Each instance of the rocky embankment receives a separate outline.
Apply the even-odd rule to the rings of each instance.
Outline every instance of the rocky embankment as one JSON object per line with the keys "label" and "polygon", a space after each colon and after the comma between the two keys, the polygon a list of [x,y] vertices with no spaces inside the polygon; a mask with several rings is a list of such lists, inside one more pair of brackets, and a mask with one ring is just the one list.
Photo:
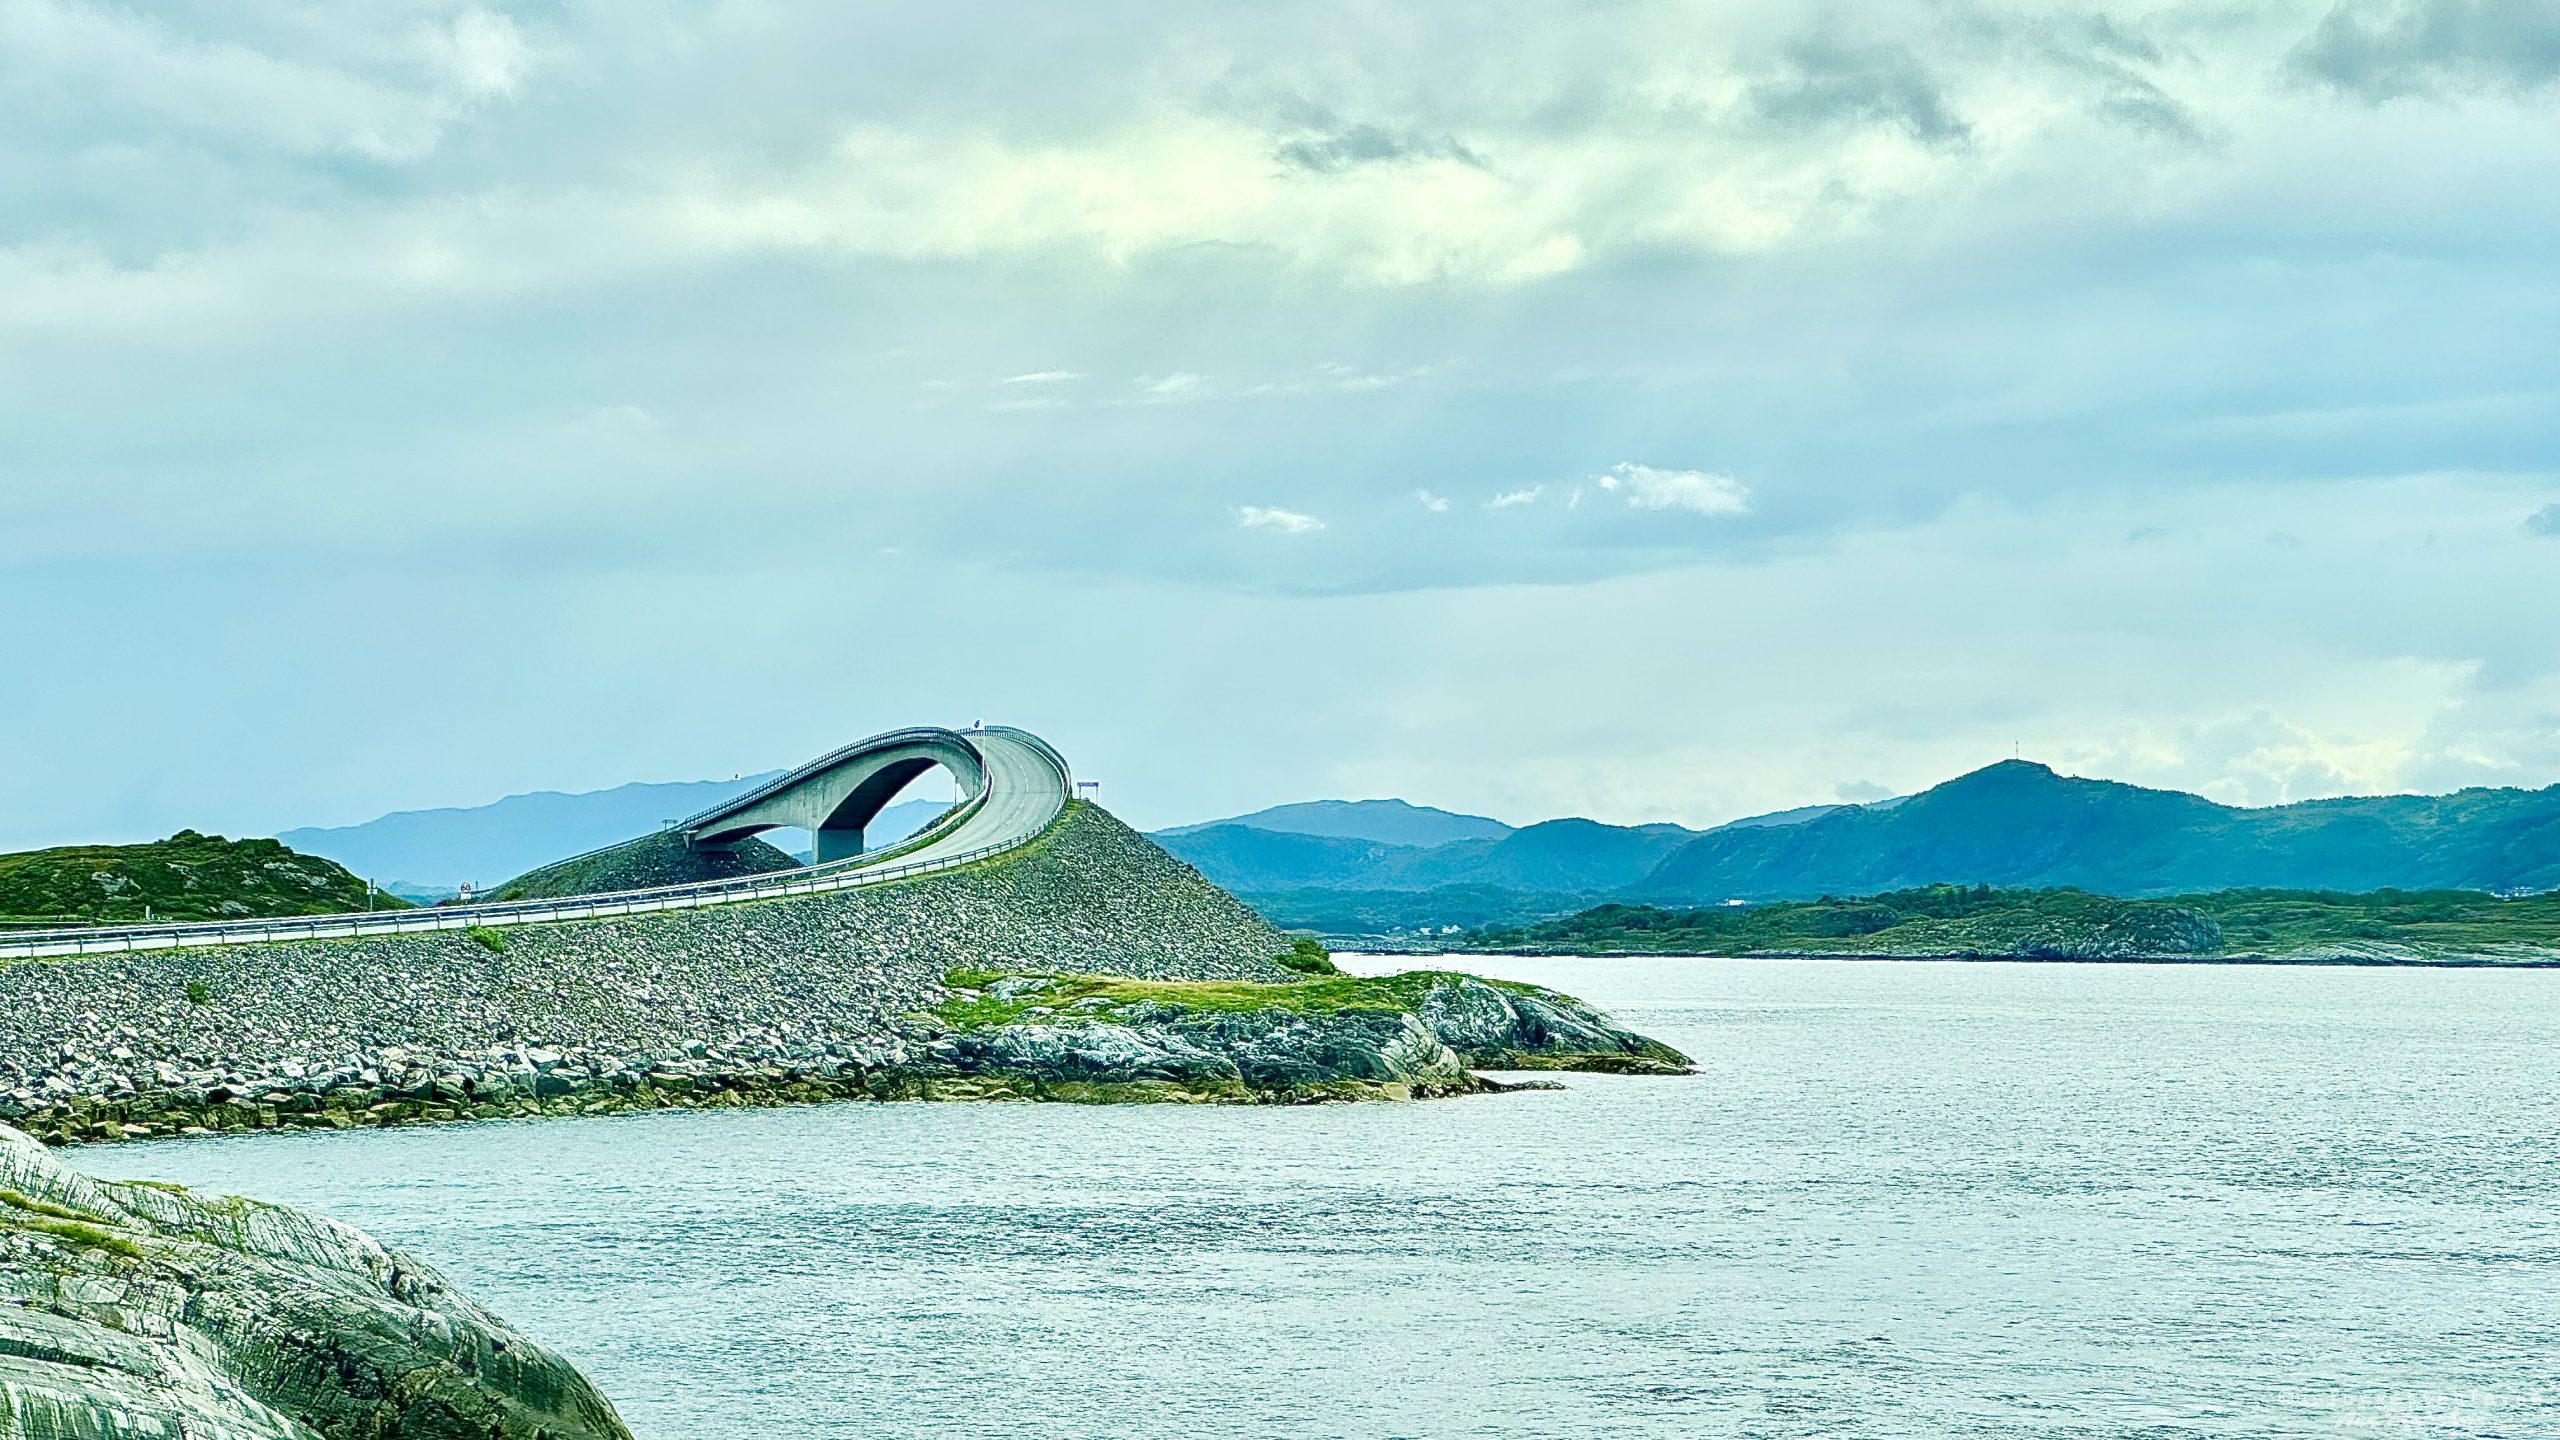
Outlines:
{"label": "rocky embankment", "polygon": [[545,899],[742,878],[800,868],[798,860],[762,840],[750,839],[731,849],[693,849],[679,833],[665,831],[632,840],[602,851],[546,865],[509,880],[485,898],[496,902]]}
{"label": "rocky embankment", "polygon": [[[876,889],[605,920],[0,965],[0,1118],[55,1144],[267,1129],[335,1129],[429,1121],[869,1098],[1256,1099],[1437,1095],[1486,1088],[1468,1068],[1678,1068],[1678,1055],[1624,1034],[1565,997],[1457,977],[1371,981],[1303,974],[1310,959],[1224,892],[1097,809],[1079,806],[1026,855]],[[1082,985],[1069,1015],[1033,992]],[[1012,986],[1000,1017],[974,982]]]}
{"label": "rocky embankment", "polygon": [[910,1017],[943,1003],[945,973],[960,967],[1121,974],[1140,978],[1286,980],[1289,942],[1243,906],[1096,807],[1077,806],[1031,849],[1000,861],[876,888],[612,919],[0,964],[0,1119],[55,1141],[256,1128],[312,1127],[679,1104],[729,1104],[917,1091]]}
{"label": "rocky embankment", "polygon": [[298,1212],[239,1199],[207,1199],[170,1186],[98,1182],[65,1167],[33,1140],[0,1126],[0,1436],[53,1440],[628,1440],[613,1407],[565,1362],[453,1292],[433,1271],[354,1230]]}

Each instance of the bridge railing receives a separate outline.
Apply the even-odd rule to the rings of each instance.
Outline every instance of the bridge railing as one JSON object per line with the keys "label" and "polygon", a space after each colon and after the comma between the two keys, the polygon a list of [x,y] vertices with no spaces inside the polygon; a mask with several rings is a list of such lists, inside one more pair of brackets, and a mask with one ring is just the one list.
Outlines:
{"label": "bridge railing", "polygon": [[[202,921],[133,926],[87,927],[0,933],[0,959],[85,955],[467,929],[477,925],[535,923],[698,908],[725,903],[839,891],[955,869],[1018,849],[1034,836],[1014,836],[958,853],[917,860],[894,860],[945,838],[985,808],[993,787],[990,783],[899,845],[821,865],[756,875],[568,897],[403,910],[224,921]],[[1063,782],[1071,786],[1062,756],[1027,732],[1007,731],[1031,744],[1058,768]]]}

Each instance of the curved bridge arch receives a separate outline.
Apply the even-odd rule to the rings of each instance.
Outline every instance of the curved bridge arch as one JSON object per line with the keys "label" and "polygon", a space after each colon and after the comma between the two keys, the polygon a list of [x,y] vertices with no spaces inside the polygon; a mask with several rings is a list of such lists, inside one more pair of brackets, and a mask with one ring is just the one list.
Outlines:
{"label": "curved bridge arch", "polygon": [[796,827],[812,832],[813,865],[851,858],[864,852],[866,826],[916,777],[937,766],[952,772],[963,793],[963,804],[986,794],[989,784],[988,765],[978,742],[967,733],[930,726],[879,734],[840,749],[734,799],[679,822],[688,844],[700,848],[731,848],[756,835],[775,828]]}

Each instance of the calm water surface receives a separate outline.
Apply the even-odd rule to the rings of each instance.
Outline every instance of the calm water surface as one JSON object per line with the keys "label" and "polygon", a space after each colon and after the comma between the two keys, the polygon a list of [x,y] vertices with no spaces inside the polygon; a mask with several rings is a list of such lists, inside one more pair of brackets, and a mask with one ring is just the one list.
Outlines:
{"label": "calm water surface", "polygon": [[1570,1077],[1570,1091],[1408,1105],[1275,1109],[869,1105],[184,1142],[73,1152],[82,1165],[309,1205],[421,1253],[481,1301],[577,1360],[650,1440],[848,1437],[2547,1436],[2560,1433],[2560,1072],[2560,974],[2319,969],[1649,960],[1479,960],[1478,969],[1570,988],[1700,1057],[1705,1074],[1685,1081]]}

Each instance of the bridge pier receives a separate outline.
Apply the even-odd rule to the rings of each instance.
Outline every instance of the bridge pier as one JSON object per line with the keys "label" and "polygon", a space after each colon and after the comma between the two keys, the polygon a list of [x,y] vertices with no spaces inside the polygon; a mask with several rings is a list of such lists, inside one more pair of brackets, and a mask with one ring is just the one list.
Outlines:
{"label": "bridge pier", "polygon": [[862,827],[846,827],[836,828],[822,827],[812,831],[812,864],[825,864],[833,861],[852,858],[865,852],[865,832]]}

